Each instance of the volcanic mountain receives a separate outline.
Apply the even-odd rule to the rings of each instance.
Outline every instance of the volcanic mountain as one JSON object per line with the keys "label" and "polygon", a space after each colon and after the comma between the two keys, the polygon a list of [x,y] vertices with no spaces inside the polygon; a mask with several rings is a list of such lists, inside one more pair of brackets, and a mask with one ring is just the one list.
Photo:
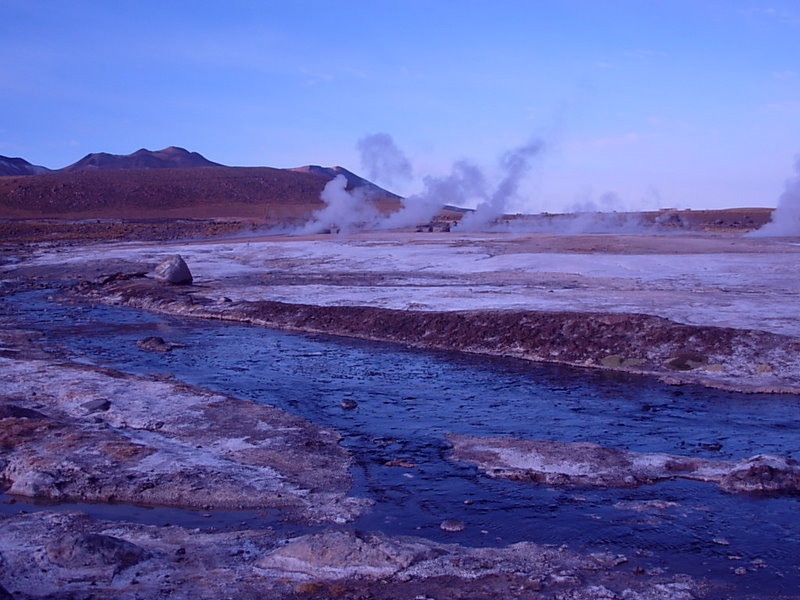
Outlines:
{"label": "volcanic mountain", "polygon": [[15,157],[13,158],[0,155],[0,176],[9,176],[32,175],[50,172],[50,169],[42,166],[32,164],[21,158]]}
{"label": "volcanic mountain", "polygon": [[371,200],[381,212],[390,212],[400,208],[400,197],[387,191],[341,167],[306,166],[293,169],[279,169],[267,167],[228,167],[207,160],[200,154],[176,147],[169,147],[158,151],[140,150],[129,155],[94,153],[65,168],[36,175],[0,177],[0,218],[127,219],[240,219],[289,224],[302,223],[323,204],[319,196],[327,182],[341,174],[347,178],[349,189],[365,187]]}
{"label": "volcanic mountain", "polygon": [[161,150],[151,151],[144,148],[127,155],[118,155],[106,153],[90,153],[78,161],[60,170],[64,172],[116,169],[190,168],[205,167],[218,167],[222,165],[210,161],[197,152],[191,152],[179,147],[171,146]]}

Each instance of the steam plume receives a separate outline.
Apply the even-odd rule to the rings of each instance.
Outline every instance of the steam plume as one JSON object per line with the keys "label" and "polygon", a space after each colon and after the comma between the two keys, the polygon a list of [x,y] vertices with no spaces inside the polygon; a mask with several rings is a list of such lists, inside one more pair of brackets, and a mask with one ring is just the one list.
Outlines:
{"label": "steam plume", "polygon": [[412,178],[412,168],[411,164],[405,155],[396,145],[392,137],[384,132],[366,136],[357,142],[357,148],[360,154],[361,163],[370,180],[376,181],[387,184],[395,184],[399,181],[406,181]]}
{"label": "steam plume", "polygon": [[778,236],[793,236],[800,235],[800,155],[795,159],[795,176],[787,180],[784,191],[780,197],[777,207],[772,215],[771,221],[748,235],[757,237]]}
{"label": "steam plume", "polygon": [[516,196],[522,179],[529,171],[532,165],[532,159],[540,154],[545,145],[539,140],[534,140],[529,143],[507,153],[502,157],[500,163],[502,176],[494,192],[487,196],[483,189],[484,200],[478,204],[474,212],[465,215],[458,226],[460,230],[474,230],[484,228],[505,213],[509,204]]}
{"label": "steam plume", "polygon": [[420,193],[404,199],[402,208],[398,211],[389,215],[377,225],[382,229],[388,229],[412,226],[427,222],[434,217],[445,204],[461,204],[475,197],[481,198],[486,196],[486,184],[484,175],[478,167],[466,161],[459,161],[454,163],[449,174],[443,177],[427,176],[423,178],[424,190]]}
{"label": "steam plume", "polygon": [[313,214],[310,221],[296,233],[303,234],[310,234],[331,231],[346,233],[358,229],[369,228],[377,222],[380,216],[378,210],[368,201],[366,192],[361,188],[346,190],[347,180],[344,175],[339,174],[325,185],[320,197],[326,206]]}

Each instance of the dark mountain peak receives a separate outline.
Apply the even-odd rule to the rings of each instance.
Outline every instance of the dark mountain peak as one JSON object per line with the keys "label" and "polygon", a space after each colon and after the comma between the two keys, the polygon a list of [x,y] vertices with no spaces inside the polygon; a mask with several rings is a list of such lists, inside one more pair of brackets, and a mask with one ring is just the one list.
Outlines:
{"label": "dark mountain peak", "polygon": [[118,155],[102,152],[89,154],[77,162],[60,170],[67,172],[113,169],[139,169],[162,168],[192,168],[218,166],[222,165],[209,161],[199,153],[186,151],[186,149],[174,146],[170,146],[161,150],[151,151],[146,148],[142,148],[128,155]]}
{"label": "dark mountain peak", "polygon": [[32,175],[50,172],[50,169],[38,165],[34,165],[23,159],[18,157],[8,157],[0,155],[0,176],[9,176]]}
{"label": "dark mountain peak", "polygon": [[289,169],[291,171],[304,173],[308,173],[329,179],[333,179],[339,175],[343,175],[347,179],[347,189],[360,188],[364,188],[371,194],[397,198],[401,197],[388,191],[340,166],[324,167],[317,165],[307,165]]}

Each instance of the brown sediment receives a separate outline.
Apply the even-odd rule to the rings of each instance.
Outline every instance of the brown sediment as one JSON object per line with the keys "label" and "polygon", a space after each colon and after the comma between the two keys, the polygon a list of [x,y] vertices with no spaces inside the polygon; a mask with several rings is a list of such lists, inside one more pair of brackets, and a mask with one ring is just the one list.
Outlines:
{"label": "brown sediment", "polygon": [[75,287],[77,293],[95,300],[172,314],[234,321],[281,329],[338,335],[399,343],[414,347],[513,357],[533,361],[651,375],[673,384],[690,383],[736,391],[774,393],[800,393],[800,340],[790,336],[755,330],[683,324],[658,316],[630,313],[511,310],[430,311],[388,309],[365,306],[323,306],[265,301],[217,302],[206,296],[207,288],[179,288],[162,285],[142,276],[126,280],[108,279],[106,284],[85,282]]}

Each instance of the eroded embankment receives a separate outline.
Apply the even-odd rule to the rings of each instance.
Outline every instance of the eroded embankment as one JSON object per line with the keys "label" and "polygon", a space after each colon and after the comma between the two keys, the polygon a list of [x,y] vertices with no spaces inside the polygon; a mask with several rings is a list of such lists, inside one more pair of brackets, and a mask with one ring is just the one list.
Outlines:
{"label": "eroded embankment", "polygon": [[365,306],[322,306],[264,301],[214,301],[209,296],[210,289],[193,286],[172,286],[141,277],[112,276],[94,283],[84,282],[74,288],[77,293],[99,301],[173,314],[235,321],[282,329],[356,337],[378,341],[389,341],[416,347],[506,356],[535,361],[623,371],[657,376],[670,383],[692,383],[737,391],[771,393],[800,393],[800,340],[793,337],[755,330],[689,325],[650,315],[625,313],[501,310],[455,311],[419,311],[384,309]]}
{"label": "eroded embankment", "polygon": [[340,435],[279,409],[204,390],[178,382],[151,380],[105,369],[53,360],[0,357],[0,480],[11,494],[62,501],[115,502],[194,508],[273,508],[283,510],[285,515],[302,522],[347,522],[360,513],[369,502],[346,496],[351,484],[349,472],[351,457],[339,444]]}
{"label": "eroded embankment", "polygon": [[635,575],[613,567],[627,562],[625,557],[604,553],[586,555],[525,542],[502,548],[475,548],[432,542],[426,539],[333,531],[287,539],[269,530],[204,533],[175,526],[157,527],[91,520],[78,513],[41,512],[0,518],[0,541],[4,550],[4,560],[0,562],[0,596],[7,590],[17,598],[82,598],[91,597],[142,598],[162,597],[183,598],[368,598],[386,600],[401,598],[456,598],[494,600],[513,598],[568,598],[574,600],[690,600],[705,597],[708,586],[684,576],[667,576],[638,570]]}

